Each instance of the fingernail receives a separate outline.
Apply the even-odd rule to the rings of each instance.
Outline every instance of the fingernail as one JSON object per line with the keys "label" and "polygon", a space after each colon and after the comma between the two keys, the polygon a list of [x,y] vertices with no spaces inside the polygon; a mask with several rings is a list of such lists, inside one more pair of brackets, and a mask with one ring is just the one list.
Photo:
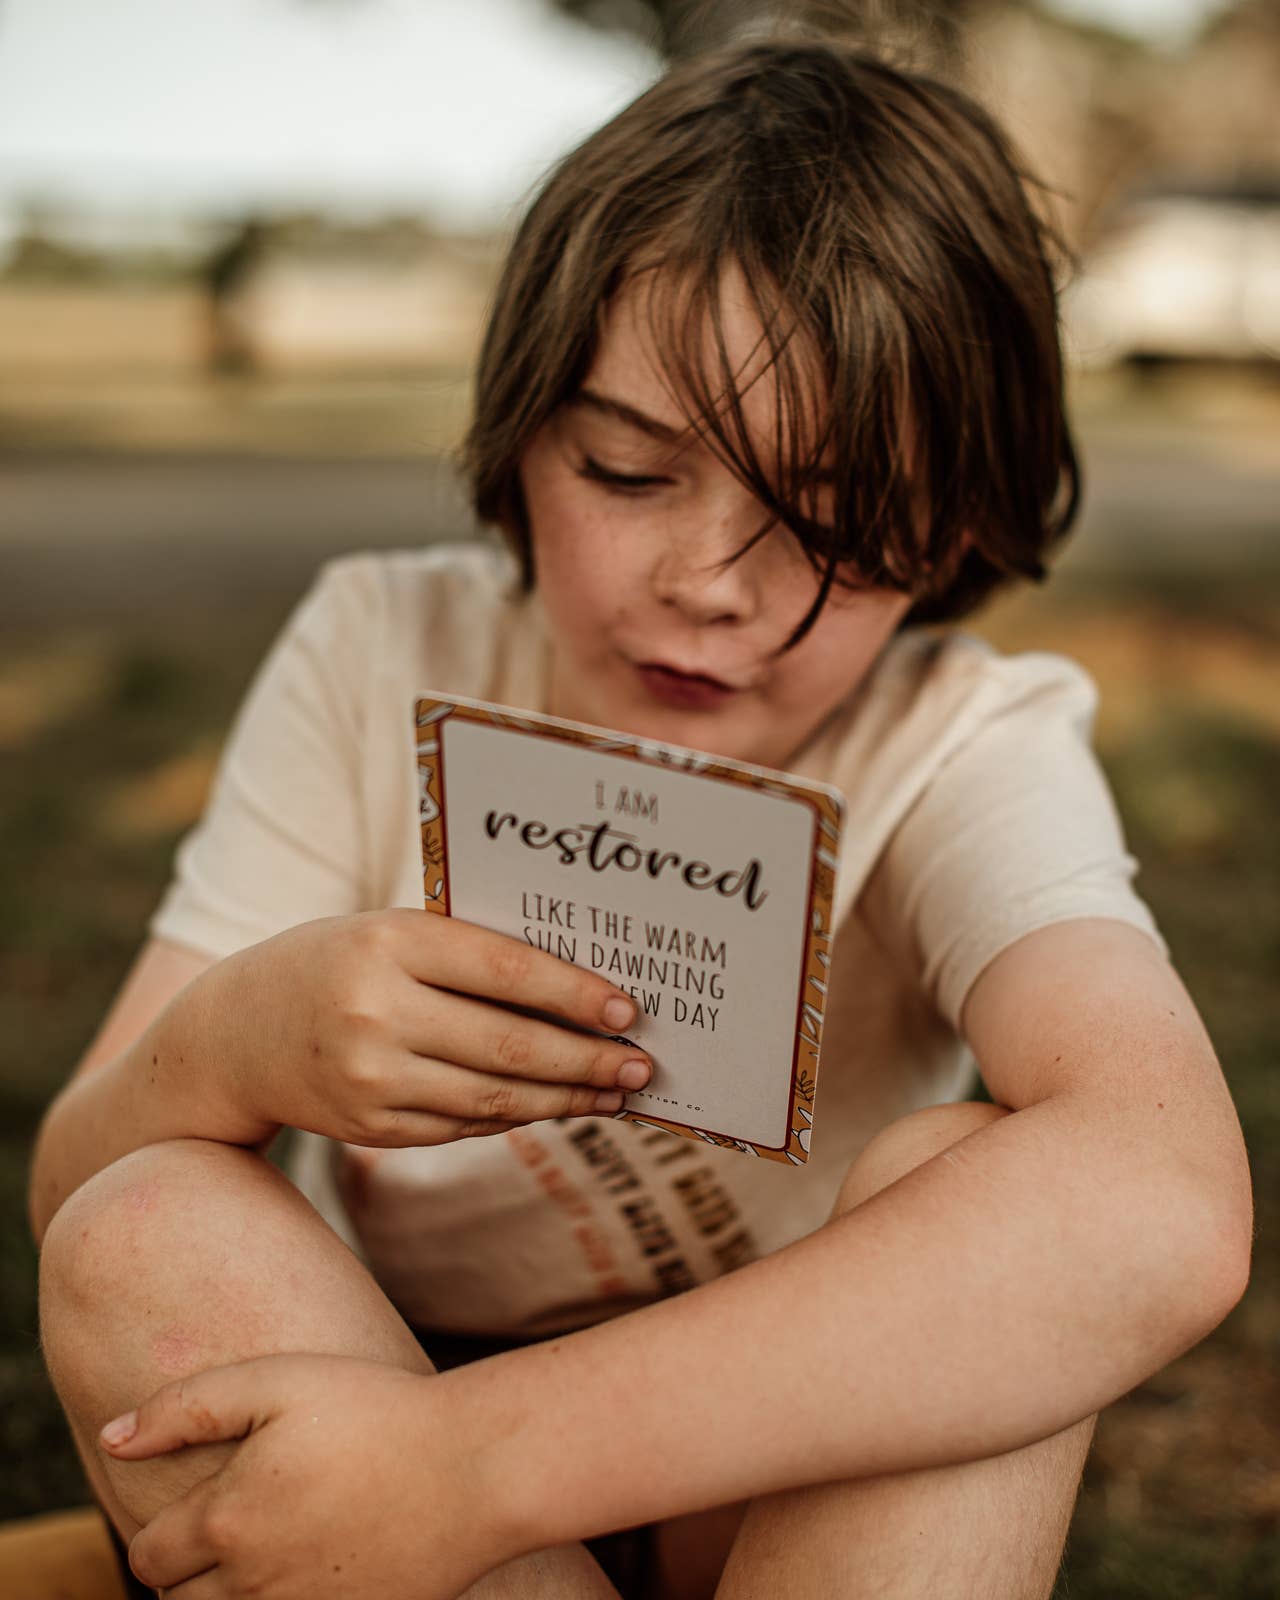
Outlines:
{"label": "fingernail", "polygon": [[634,1003],[616,996],[607,1001],[603,1008],[603,1019],[607,1026],[615,1030],[623,1029],[631,1023],[636,1011]]}
{"label": "fingernail", "polygon": [[616,1081],[620,1087],[629,1090],[635,1090],[644,1086],[650,1078],[651,1070],[647,1062],[639,1060],[628,1060],[622,1064],[618,1072]]}
{"label": "fingernail", "polygon": [[129,1441],[136,1433],[138,1425],[137,1411],[124,1415],[108,1423],[101,1431],[101,1439],[106,1445],[117,1446]]}
{"label": "fingernail", "polygon": [[605,1112],[615,1112],[621,1108],[624,1097],[621,1092],[614,1090],[599,1092],[596,1097],[595,1105],[597,1110]]}

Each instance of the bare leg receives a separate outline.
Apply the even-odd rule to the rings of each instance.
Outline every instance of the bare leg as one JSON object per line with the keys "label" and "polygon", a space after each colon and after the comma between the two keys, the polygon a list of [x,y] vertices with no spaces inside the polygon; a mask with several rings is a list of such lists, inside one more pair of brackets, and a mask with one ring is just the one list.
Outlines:
{"label": "bare leg", "polygon": [[[116,1462],[97,1449],[96,1434],[105,1422],[166,1383],[194,1372],[260,1355],[294,1352],[355,1355],[430,1375],[434,1370],[417,1341],[365,1269],[292,1185],[263,1159],[218,1143],[183,1140],[147,1147],[110,1166],[68,1199],[47,1231],[41,1258],[41,1323],[46,1361],[95,1491],[126,1541],[164,1506],[219,1468],[233,1445],[202,1446],[147,1462]],[[468,1600],[618,1600],[616,1591],[581,1543],[529,1554],[487,1575],[465,1593]]]}
{"label": "bare leg", "polygon": [[[700,1530],[693,1519],[679,1519],[658,1530],[657,1558],[662,1581],[649,1600],[776,1600],[782,1594],[794,1600],[967,1600],[1047,1600],[1053,1589],[1096,1418],[1090,1418],[1051,1438],[996,1458],[920,1472],[824,1484],[749,1501],[733,1538],[734,1508],[720,1508]],[[842,1188],[832,1215],[851,1209],[943,1149],[1007,1112],[989,1105],[966,1103],[918,1111],[883,1130],[858,1157]],[[718,1587],[706,1575],[732,1538]]]}

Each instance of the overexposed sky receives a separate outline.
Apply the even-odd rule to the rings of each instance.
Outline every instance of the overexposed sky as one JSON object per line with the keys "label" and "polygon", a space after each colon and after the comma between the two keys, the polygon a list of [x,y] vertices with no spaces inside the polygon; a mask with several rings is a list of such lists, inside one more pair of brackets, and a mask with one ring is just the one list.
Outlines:
{"label": "overexposed sky", "polygon": [[1160,42],[1173,42],[1189,34],[1204,17],[1223,8],[1222,0],[1045,0],[1046,9],[1074,18],[1106,25],[1116,30]]}
{"label": "overexposed sky", "polygon": [[160,209],[179,206],[215,213],[257,203],[340,205],[377,212],[389,206],[435,209],[460,226],[484,224],[518,201],[549,161],[635,96],[661,70],[657,57],[642,45],[596,32],[556,15],[539,0],[365,0],[361,5],[294,0],[0,0],[0,205],[40,194],[75,205]]}
{"label": "overexposed sky", "polygon": [[[508,221],[549,162],[641,91],[662,69],[657,55],[639,42],[598,32],[559,15],[543,0],[105,0],[0,0],[0,240],[23,200],[43,200],[66,212],[219,217],[273,205],[375,214],[392,209],[433,213],[448,226],[487,227]],[[1218,0],[1052,0],[1058,8],[1159,38],[1174,39]]]}

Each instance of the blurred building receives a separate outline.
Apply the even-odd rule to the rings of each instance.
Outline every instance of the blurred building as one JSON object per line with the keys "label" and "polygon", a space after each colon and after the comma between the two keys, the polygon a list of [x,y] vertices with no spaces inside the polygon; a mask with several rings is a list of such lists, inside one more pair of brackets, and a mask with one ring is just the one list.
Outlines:
{"label": "blurred building", "polygon": [[1209,22],[1192,46],[1174,59],[1155,62],[1152,76],[1156,84],[1147,113],[1150,165],[1202,181],[1243,180],[1280,173],[1280,0],[1241,0]]}
{"label": "blurred building", "polygon": [[[244,226],[213,218],[186,219],[185,244],[169,246],[164,261],[154,239],[133,255],[103,245],[98,256],[116,263],[111,271],[94,271],[91,245],[73,220],[46,215],[20,244],[0,285],[0,342],[11,377],[35,370],[107,369],[296,372],[464,367],[471,364],[505,238],[450,234],[417,217],[347,228],[317,217],[264,220],[250,252],[243,249]],[[1133,201],[1161,188],[1265,192],[1280,170],[1280,0],[1238,0],[1181,47],[1154,50],[1129,36],[1072,21],[1016,0],[955,0],[921,10],[921,0],[865,0],[857,32],[887,39],[894,55],[959,79],[996,113],[1046,192],[1039,199],[1071,248],[1101,261],[1133,223]],[[1194,247],[1203,257],[1251,249],[1259,264],[1245,296],[1261,305],[1268,330],[1275,294],[1271,224],[1258,209],[1230,224],[1219,206],[1212,222],[1188,217],[1151,232],[1137,284],[1176,274]],[[732,34],[751,5],[725,7]],[[814,2],[816,19],[831,21],[832,6]]]}
{"label": "blurred building", "polygon": [[329,370],[357,365],[386,370],[432,366],[465,367],[472,362],[490,288],[502,256],[502,239],[439,234],[411,219],[360,229],[341,229],[315,220],[262,229],[253,263],[236,287],[234,314],[258,370]]}

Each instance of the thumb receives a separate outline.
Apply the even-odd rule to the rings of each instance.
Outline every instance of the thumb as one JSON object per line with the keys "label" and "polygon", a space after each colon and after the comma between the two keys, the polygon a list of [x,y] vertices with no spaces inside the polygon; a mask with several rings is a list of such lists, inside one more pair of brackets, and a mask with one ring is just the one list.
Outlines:
{"label": "thumb", "polygon": [[143,1459],[187,1446],[242,1439],[264,1421],[256,1374],[248,1370],[253,1362],[207,1370],[161,1388],[134,1411],[118,1417],[102,1428],[99,1437],[102,1446],[118,1459]]}

